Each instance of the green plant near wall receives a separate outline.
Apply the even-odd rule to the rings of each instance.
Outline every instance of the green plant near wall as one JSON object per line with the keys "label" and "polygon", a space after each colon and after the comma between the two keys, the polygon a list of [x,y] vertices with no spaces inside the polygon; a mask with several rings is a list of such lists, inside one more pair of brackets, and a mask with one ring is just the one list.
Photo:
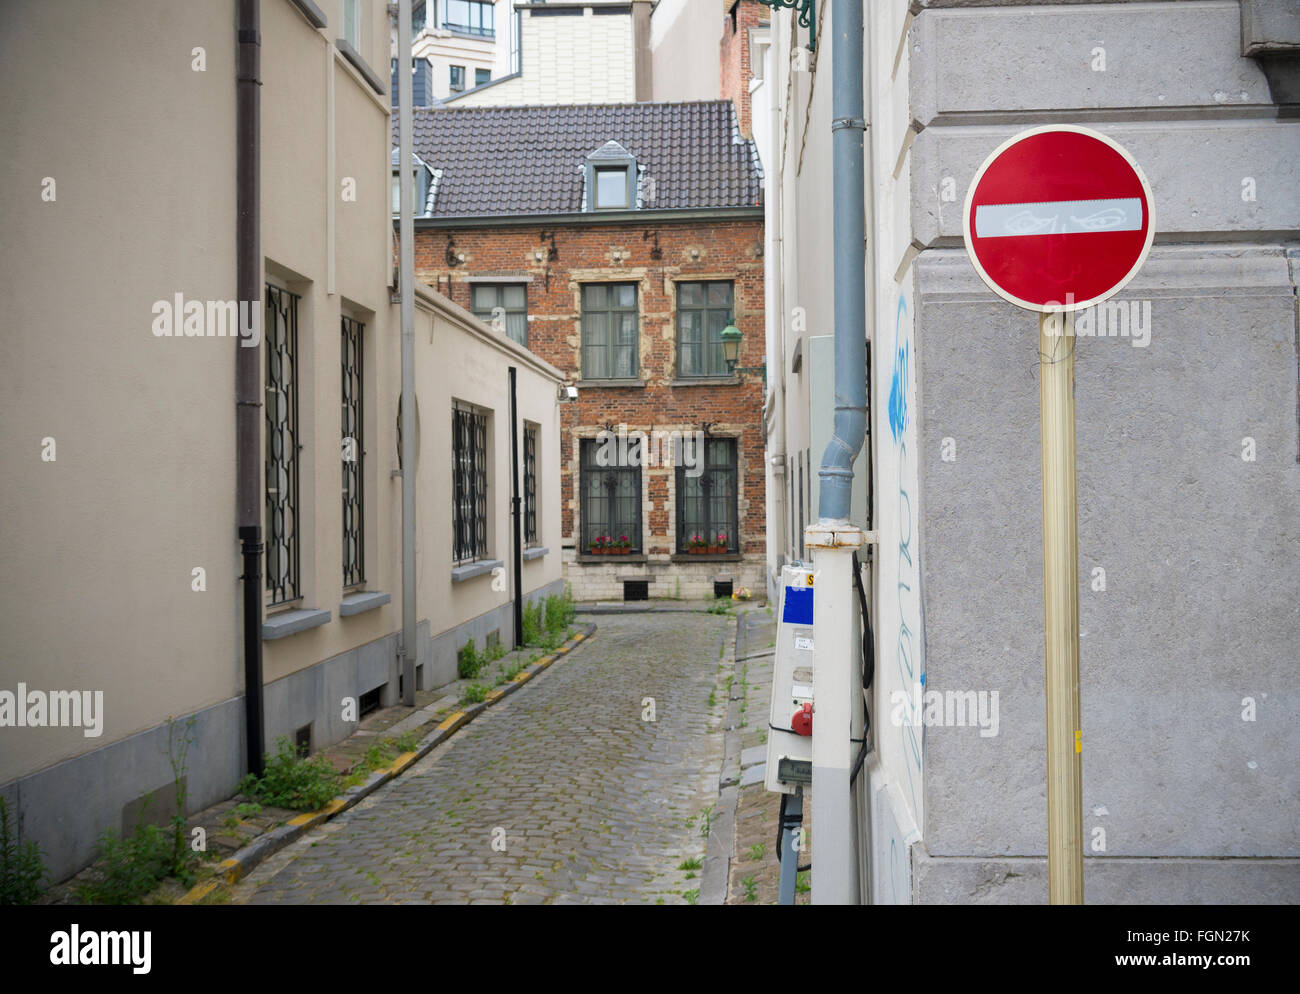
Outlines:
{"label": "green plant near wall", "polygon": [[194,854],[187,844],[186,820],[185,814],[188,798],[188,752],[193,742],[193,731],[197,719],[192,715],[182,724],[169,716],[167,723],[168,732],[167,753],[173,774],[175,808],[170,820],[172,844],[170,873],[188,886],[192,881],[191,866]]}
{"label": "green plant near wall", "polygon": [[541,642],[542,628],[542,605],[538,602],[534,602],[525,606],[523,613],[523,640],[525,645],[537,645]]}
{"label": "green plant near wall", "polygon": [[472,679],[477,676],[487,661],[486,654],[481,654],[477,651],[474,639],[470,639],[458,652],[458,676],[462,679]]}
{"label": "green plant near wall", "polygon": [[20,844],[16,839],[6,799],[0,795],[0,905],[25,905],[33,903],[40,894],[41,884],[47,873],[39,846],[32,839]]}
{"label": "green plant near wall", "polygon": [[155,824],[141,824],[131,836],[121,837],[113,828],[103,832],[98,839],[98,859],[95,875],[76,889],[77,899],[84,903],[122,905],[136,904],[169,875],[174,856],[170,834]]}
{"label": "green plant near wall", "polygon": [[340,777],[323,757],[303,758],[285,736],[276,739],[277,753],[273,756],[267,754],[262,778],[250,773],[239,784],[239,792],[260,803],[303,811],[316,811],[333,799],[340,783]]}

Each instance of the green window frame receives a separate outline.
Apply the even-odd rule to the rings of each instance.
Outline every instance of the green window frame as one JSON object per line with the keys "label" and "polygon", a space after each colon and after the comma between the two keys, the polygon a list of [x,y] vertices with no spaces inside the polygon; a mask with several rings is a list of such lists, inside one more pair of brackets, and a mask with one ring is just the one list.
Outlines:
{"label": "green window frame", "polygon": [[723,355],[721,333],[731,321],[734,313],[734,280],[678,282],[676,286],[677,318],[677,371],[680,378],[730,376]]}
{"label": "green window frame", "polygon": [[471,308],[472,313],[519,344],[528,347],[527,296],[527,283],[471,283]]}
{"label": "green window frame", "polygon": [[582,378],[586,380],[615,379],[628,379],[638,377],[639,324],[638,285],[634,283],[597,283],[583,285],[581,329],[582,353]]}

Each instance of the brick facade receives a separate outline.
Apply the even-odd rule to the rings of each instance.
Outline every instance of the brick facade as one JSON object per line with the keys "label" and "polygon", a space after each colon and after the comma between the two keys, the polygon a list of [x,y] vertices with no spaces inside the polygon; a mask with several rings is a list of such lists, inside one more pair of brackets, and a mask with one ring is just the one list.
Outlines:
{"label": "brick facade", "polygon": [[750,91],[751,69],[750,30],[768,21],[768,8],[756,0],[736,0],[727,4],[720,45],[720,73],[722,98],[732,101],[735,106],[741,134],[746,138],[752,138],[752,113]]}
{"label": "brick facade", "polygon": [[[421,228],[416,237],[416,276],[469,309],[473,279],[492,277],[505,282],[527,281],[528,348],[566,372],[579,387],[579,398],[562,406],[561,500],[566,575],[579,599],[623,599],[622,578],[649,579],[651,596],[712,596],[715,578],[761,591],[765,548],[763,381],[760,373],[686,383],[677,377],[676,283],[683,280],[726,280],[734,283],[734,322],[743,334],[738,367],[762,367],[764,346],[763,221],[697,221],[648,224],[596,223],[553,227]],[[737,439],[737,556],[692,557],[677,548],[675,471],[669,457],[642,469],[642,556],[592,556],[579,545],[581,507],[577,495],[580,438],[595,438],[608,423],[628,431],[695,432],[707,421],[709,435]],[[581,285],[600,282],[634,282],[638,287],[639,386],[593,385],[581,377]]]}

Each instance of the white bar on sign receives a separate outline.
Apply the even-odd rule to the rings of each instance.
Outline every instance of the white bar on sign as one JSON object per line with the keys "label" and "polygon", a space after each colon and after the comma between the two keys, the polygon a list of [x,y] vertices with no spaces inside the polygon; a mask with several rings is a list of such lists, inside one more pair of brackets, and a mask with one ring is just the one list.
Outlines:
{"label": "white bar on sign", "polygon": [[982,238],[1055,234],[1074,234],[1141,230],[1143,218],[1141,198],[1121,198],[1009,204],[978,205],[975,215],[975,234]]}

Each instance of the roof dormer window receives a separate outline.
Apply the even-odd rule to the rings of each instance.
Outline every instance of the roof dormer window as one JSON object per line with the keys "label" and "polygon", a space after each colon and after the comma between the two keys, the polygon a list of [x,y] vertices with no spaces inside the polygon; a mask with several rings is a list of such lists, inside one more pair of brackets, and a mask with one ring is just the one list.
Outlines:
{"label": "roof dormer window", "polygon": [[590,211],[624,211],[637,209],[637,181],[638,173],[636,159],[619,143],[611,141],[587,156],[585,163],[585,186],[584,209]]}

